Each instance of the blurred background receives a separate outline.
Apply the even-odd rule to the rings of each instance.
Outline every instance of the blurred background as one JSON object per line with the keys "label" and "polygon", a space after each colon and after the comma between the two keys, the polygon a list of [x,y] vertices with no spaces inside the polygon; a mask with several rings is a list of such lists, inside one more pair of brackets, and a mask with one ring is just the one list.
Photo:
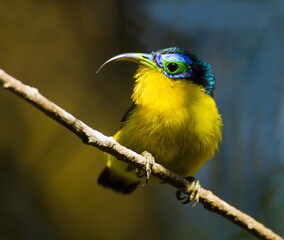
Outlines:
{"label": "blurred background", "polygon": [[[178,46],[196,54],[202,59],[210,63],[217,80],[215,98],[224,121],[223,141],[219,153],[200,170],[196,177],[200,180],[203,187],[209,189],[226,201],[252,216],[283,236],[284,232],[284,131],[284,1],[186,1],[154,0],[150,1],[111,0],[107,1],[91,0],[72,1],[62,0],[1,0],[0,5],[0,68],[27,84],[38,88],[41,93],[92,127],[108,135],[114,134],[123,113],[129,107],[133,83],[132,76],[136,67],[133,63],[116,63],[95,74],[98,67],[107,59],[117,54],[127,52],[148,52],[171,46]],[[255,239],[246,232],[219,216],[204,210],[201,204],[193,208],[189,205],[183,205],[175,199],[175,188],[167,185],[149,185],[128,196],[120,195],[97,185],[97,177],[104,167],[105,161],[102,152],[84,144],[73,134],[9,91],[0,90],[0,239],[10,240],[33,239],[55,240],[122,239]]]}

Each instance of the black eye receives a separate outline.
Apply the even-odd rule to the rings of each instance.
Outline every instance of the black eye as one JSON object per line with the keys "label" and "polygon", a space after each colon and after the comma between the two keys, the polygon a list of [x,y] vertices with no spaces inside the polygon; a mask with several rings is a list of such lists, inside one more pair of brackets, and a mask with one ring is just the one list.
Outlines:
{"label": "black eye", "polygon": [[167,66],[167,68],[170,72],[174,72],[179,68],[178,64],[174,62],[170,62]]}

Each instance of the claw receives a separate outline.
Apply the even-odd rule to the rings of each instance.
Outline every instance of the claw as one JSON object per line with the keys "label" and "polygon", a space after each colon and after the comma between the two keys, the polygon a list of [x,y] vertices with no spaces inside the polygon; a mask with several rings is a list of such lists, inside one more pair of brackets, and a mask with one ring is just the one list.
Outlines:
{"label": "claw", "polygon": [[[184,204],[186,204],[194,200],[195,200],[195,202],[192,207],[196,206],[199,201],[200,191],[201,187],[200,182],[193,177],[192,177],[185,178],[191,182],[190,185],[188,185],[187,189],[183,190],[185,191],[179,190],[177,191],[176,195],[178,200],[179,200]],[[182,192],[183,193],[187,195],[187,197],[181,197]],[[183,200],[185,201],[182,201]]]}
{"label": "claw", "polygon": [[148,183],[150,176],[152,172],[156,173],[157,171],[156,163],[155,162],[154,158],[149,152],[145,151],[140,154],[146,158],[146,165],[145,169],[146,175],[146,180],[144,184],[141,186],[145,186]]}
{"label": "claw", "polygon": [[185,197],[180,196],[184,193],[180,190],[179,189],[176,193],[176,198],[180,201],[184,200],[186,197],[184,196]]}
{"label": "claw", "polygon": [[[139,178],[141,178],[145,176],[145,173],[141,174],[141,169],[140,168],[136,168],[136,176]],[[144,170],[143,169],[143,171],[144,171]]]}

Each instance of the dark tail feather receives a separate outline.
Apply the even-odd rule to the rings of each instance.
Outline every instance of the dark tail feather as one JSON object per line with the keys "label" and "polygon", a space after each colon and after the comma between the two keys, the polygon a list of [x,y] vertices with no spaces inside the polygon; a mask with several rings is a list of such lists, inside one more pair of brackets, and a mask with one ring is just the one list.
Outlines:
{"label": "dark tail feather", "polygon": [[117,192],[119,192],[125,194],[129,194],[131,193],[138,187],[139,183],[139,182],[130,183],[126,182],[123,178],[120,178],[111,174],[111,171],[107,166],[100,175],[98,179],[98,184],[101,185],[106,188],[109,188]]}

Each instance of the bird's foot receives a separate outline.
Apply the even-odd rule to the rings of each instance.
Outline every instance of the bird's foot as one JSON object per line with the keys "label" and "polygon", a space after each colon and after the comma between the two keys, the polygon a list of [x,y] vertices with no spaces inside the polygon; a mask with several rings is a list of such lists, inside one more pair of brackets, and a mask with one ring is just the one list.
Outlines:
{"label": "bird's foot", "polygon": [[[184,204],[186,204],[194,200],[195,200],[195,204],[194,202],[193,207],[198,203],[200,194],[201,187],[200,182],[193,177],[188,177],[186,178],[190,183],[187,188],[183,190],[179,190],[176,192],[176,196],[178,200],[179,200]],[[182,196],[182,194],[184,194],[187,196]]]}
{"label": "bird's foot", "polygon": [[145,173],[143,174],[141,174],[141,169],[137,168],[136,171],[136,176],[139,178],[141,178],[145,176],[146,174],[146,180],[144,184],[142,185],[145,186],[147,184],[149,179],[152,172],[156,173],[157,171],[156,163],[155,162],[154,158],[149,152],[145,151],[140,154],[146,158],[146,162]]}
{"label": "bird's foot", "polygon": [[141,172],[145,170],[138,168],[136,168],[136,175],[138,178],[142,178],[147,174],[145,172],[141,173]]}

